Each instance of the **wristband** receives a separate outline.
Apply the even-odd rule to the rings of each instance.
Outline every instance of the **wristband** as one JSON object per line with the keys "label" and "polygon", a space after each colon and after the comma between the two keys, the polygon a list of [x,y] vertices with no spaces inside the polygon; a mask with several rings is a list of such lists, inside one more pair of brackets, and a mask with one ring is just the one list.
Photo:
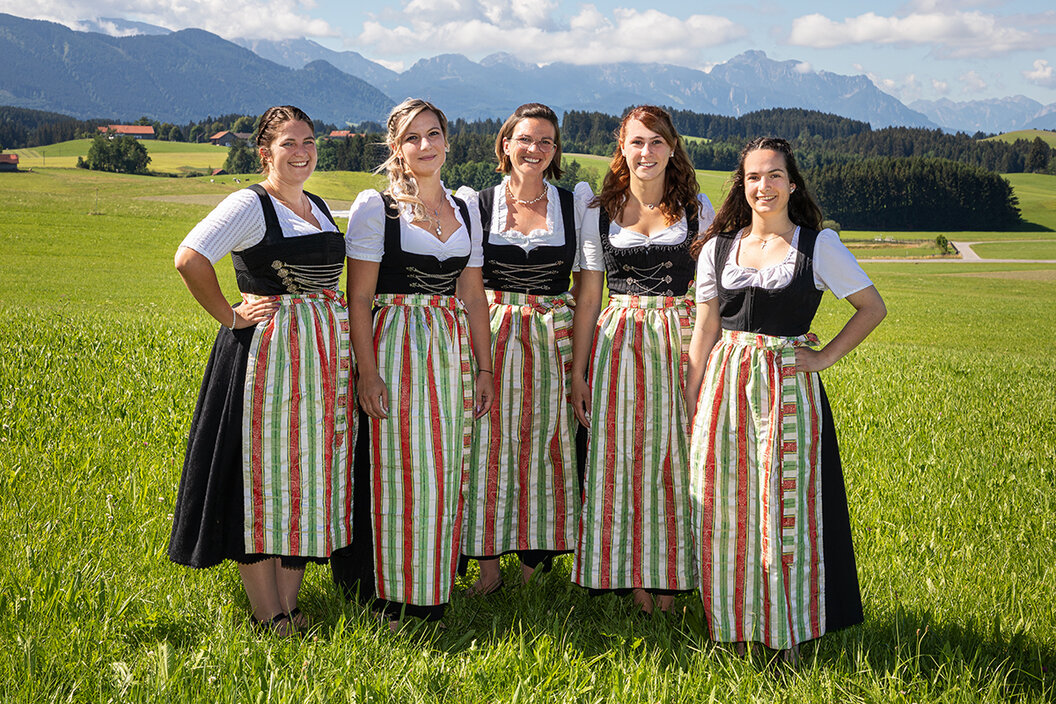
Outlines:
{"label": "wristband", "polygon": [[234,307],[232,307],[232,323],[229,327],[229,330],[234,331],[237,323],[237,315],[236,311]]}

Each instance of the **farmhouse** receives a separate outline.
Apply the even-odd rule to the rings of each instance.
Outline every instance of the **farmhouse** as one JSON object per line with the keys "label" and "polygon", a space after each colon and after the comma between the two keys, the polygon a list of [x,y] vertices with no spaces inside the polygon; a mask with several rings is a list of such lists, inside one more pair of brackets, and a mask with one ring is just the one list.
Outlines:
{"label": "farmhouse", "polygon": [[147,125],[118,125],[112,124],[105,126],[99,126],[98,130],[103,133],[111,133],[115,136],[129,136],[138,139],[155,139],[155,132],[153,126]]}
{"label": "farmhouse", "polygon": [[240,139],[252,146],[253,142],[253,133],[234,133],[226,130],[217,133],[209,137],[209,141],[214,145],[229,147],[234,145],[235,141]]}
{"label": "farmhouse", "polygon": [[349,130],[333,130],[326,136],[330,139],[347,139],[352,137],[363,136],[363,134],[353,132]]}
{"label": "farmhouse", "polygon": [[0,154],[0,172],[9,171],[18,171],[19,156],[16,154]]}

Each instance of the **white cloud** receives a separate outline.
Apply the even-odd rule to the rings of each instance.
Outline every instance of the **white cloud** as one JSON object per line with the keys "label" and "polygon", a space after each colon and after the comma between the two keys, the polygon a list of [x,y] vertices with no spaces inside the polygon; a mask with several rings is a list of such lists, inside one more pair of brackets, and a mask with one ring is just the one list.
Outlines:
{"label": "white cloud", "polygon": [[1056,70],[1045,59],[1038,59],[1033,62],[1033,70],[1025,70],[1021,73],[1029,82],[1042,87],[1051,88],[1056,88]]}
{"label": "white cloud", "polygon": [[975,71],[971,70],[959,76],[962,86],[963,93],[979,93],[985,90],[989,84]]}
{"label": "white cloud", "polygon": [[903,102],[908,102],[920,98],[922,94],[922,86],[916,75],[911,73],[900,77],[891,78],[885,77],[870,72],[865,75],[881,90],[896,97]]}
{"label": "white cloud", "polygon": [[337,32],[325,21],[313,18],[300,10],[313,8],[314,0],[295,2],[283,0],[36,0],[32,14],[26,11],[24,2],[17,0],[0,0],[0,11],[30,18],[53,21],[80,30],[78,20],[114,17],[143,22],[177,30],[190,27],[197,27],[227,38],[239,37],[277,39],[305,36],[319,37],[337,36]]}
{"label": "white cloud", "polygon": [[[445,51],[476,55],[499,51],[509,52],[526,61],[542,64],[560,61],[578,64],[591,64],[620,61],[673,63],[691,66],[703,66],[699,51],[746,35],[746,30],[723,17],[700,15],[679,18],[658,11],[617,8],[608,16],[591,4],[582,5],[576,15],[560,21],[554,17],[557,3],[550,0],[514,0],[510,2],[495,0],[413,0],[410,4],[420,9],[418,13],[404,12],[401,23],[384,23],[377,18],[367,20],[355,41],[360,51],[368,47],[372,55],[391,56],[420,52],[422,46],[443,46]],[[427,9],[434,9],[442,4],[449,5],[450,13],[441,21],[426,21]]]}
{"label": "white cloud", "polygon": [[797,64],[794,69],[797,73],[804,74],[810,74],[813,70],[812,64],[804,61]]}
{"label": "white cloud", "polygon": [[938,95],[945,95],[949,93],[949,86],[948,82],[941,80],[936,79],[932,79],[931,82],[933,92]]}
{"label": "white cloud", "polygon": [[921,45],[934,46],[937,55],[959,58],[974,58],[989,57],[1013,51],[1049,47],[1053,41],[1053,36],[1019,28],[1010,21],[974,11],[970,12],[919,12],[900,17],[884,17],[871,12],[840,21],[832,20],[818,13],[798,17],[794,21],[787,41],[792,45],[823,48],[860,44],[900,45]]}

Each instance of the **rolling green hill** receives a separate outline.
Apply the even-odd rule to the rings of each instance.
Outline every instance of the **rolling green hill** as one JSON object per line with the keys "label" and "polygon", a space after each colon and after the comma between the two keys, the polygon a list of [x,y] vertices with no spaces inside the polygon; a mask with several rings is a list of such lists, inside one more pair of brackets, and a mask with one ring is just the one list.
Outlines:
{"label": "rolling green hill", "polygon": [[982,141],[1000,141],[1010,143],[1020,140],[1024,140],[1031,141],[1037,137],[1039,137],[1051,147],[1056,148],[1056,132],[1044,130],[1030,129],[1032,130],[1022,130],[1010,132],[988,138]]}

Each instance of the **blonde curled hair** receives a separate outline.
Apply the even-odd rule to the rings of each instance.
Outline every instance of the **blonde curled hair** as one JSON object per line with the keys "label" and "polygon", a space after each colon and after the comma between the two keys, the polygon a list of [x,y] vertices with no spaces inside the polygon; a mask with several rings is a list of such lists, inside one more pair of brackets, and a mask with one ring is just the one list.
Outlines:
{"label": "blonde curled hair", "polygon": [[423,99],[408,98],[393,108],[388,117],[386,144],[390,151],[389,157],[376,169],[376,173],[386,172],[389,184],[386,191],[398,204],[409,207],[415,221],[425,221],[435,226],[439,224],[420,198],[417,183],[398,153],[401,142],[411,122],[421,113],[430,111],[437,117],[446,145],[448,137],[448,122],[444,113],[431,103]]}

